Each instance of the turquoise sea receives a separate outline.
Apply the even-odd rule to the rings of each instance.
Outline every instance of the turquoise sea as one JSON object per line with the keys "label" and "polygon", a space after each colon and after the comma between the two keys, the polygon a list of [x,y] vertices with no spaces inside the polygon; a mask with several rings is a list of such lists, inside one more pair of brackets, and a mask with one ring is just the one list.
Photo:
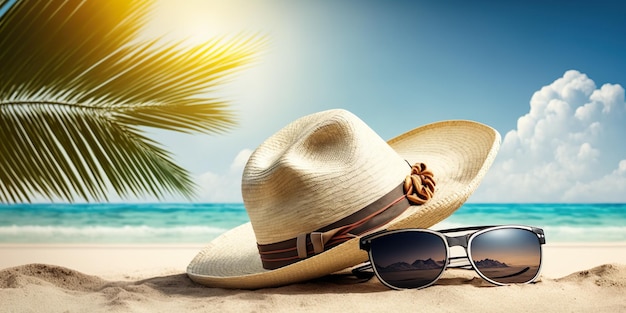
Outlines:
{"label": "turquoise sea", "polygon": [[[160,204],[0,204],[0,243],[7,243],[206,243],[231,228],[249,221],[243,204]],[[463,206],[449,218],[437,225],[434,229],[450,228],[460,226],[508,224],[525,224],[544,228],[548,242],[626,242],[626,204],[476,204],[468,203]]]}

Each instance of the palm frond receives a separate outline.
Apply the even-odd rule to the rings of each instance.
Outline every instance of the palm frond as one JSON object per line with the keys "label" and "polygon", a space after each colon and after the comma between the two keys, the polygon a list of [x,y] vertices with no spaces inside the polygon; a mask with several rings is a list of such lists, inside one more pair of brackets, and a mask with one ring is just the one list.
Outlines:
{"label": "palm frond", "polygon": [[160,198],[167,193],[193,197],[194,185],[188,172],[174,163],[168,152],[143,134],[142,127],[152,127],[188,133],[221,133],[235,126],[234,115],[228,108],[227,102],[207,95],[233,74],[252,62],[267,41],[260,35],[241,35],[228,39],[216,39],[194,47],[185,47],[179,43],[162,44],[158,38],[148,41],[138,41],[138,34],[145,23],[151,2],[118,0],[97,1],[66,0],[38,1],[19,1],[0,18],[0,152],[0,202],[32,201],[34,195],[73,201],[79,198],[87,200],[109,200],[110,189],[122,197],[151,195]]}

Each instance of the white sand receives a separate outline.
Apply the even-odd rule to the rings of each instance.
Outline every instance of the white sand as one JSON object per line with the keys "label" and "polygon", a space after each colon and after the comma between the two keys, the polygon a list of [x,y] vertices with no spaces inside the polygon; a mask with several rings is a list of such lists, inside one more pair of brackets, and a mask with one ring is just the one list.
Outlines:
{"label": "white sand", "polygon": [[601,243],[595,244],[549,244],[544,247],[544,262],[541,281],[535,284],[493,287],[475,276],[472,271],[450,270],[434,286],[421,290],[394,291],[388,289],[374,279],[366,283],[348,284],[341,280],[330,279],[252,291],[209,288],[192,283],[184,273],[186,265],[201,247],[193,245],[0,245],[0,312],[253,312],[321,312],[369,312],[374,311],[397,312],[533,312],[626,312],[626,243]]}
{"label": "white sand", "polygon": [[166,273],[180,273],[184,272],[191,259],[200,251],[202,245],[113,245],[43,244],[0,244],[0,269],[10,267],[32,263],[39,263],[64,266],[82,272],[113,280],[150,277],[156,275]]}

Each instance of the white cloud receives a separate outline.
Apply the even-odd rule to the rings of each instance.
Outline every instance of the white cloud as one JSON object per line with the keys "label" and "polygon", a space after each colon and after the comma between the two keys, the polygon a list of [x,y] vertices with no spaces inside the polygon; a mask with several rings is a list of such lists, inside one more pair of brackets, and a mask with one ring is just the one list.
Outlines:
{"label": "white cloud", "polygon": [[196,202],[210,202],[214,203],[225,202],[243,202],[241,192],[241,177],[246,163],[252,152],[250,149],[243,149],[236,155],[227,171],[222,174],[218,174],[211,172],[206,172],[198,176],[196,181],[200,189],[197,194]]}
{"label": "white cloud", "polygon": [[230,167],[231,171],[243,171],[244,168],[249,158],[252,153],[252,150],[248,149],[242,149],[237,155],[233,161]]}
{"label": "white cloud", "polygon": [[619,164],[618,170],[618,174],[624,175],[625,173],[626,175],[626,160],[621,160]]}
{"label": "white cloud", "polygon": [[578,71],[570,70],[551,84],[543,87],[532,96],[528,113],[518,119],[517,128],[508,132],[505,136],[498,156],[480,188],[472,198],[472,202],[626,202],[626,147],[624,139],[626,132],[626,104],[624,100],[624,88],[617,84],[605,84],[598,89],[593,80]]}
{"label": "white cloud", "polygon": [[575,182],[575,184],[564,193],[564,198],[569,199],[582,199],[586,198],[586,202],[624,202],[626,198],[626,160],[621,160],[619,163],[618,168],[611,173],[596,180],[588,182],[580,181]]}

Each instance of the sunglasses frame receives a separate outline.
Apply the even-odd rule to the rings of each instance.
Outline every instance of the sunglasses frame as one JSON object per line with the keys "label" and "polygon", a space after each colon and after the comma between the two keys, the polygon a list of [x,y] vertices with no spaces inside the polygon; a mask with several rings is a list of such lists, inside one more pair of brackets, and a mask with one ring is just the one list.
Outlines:
{"label": "sunglasses frame", "polygon": [[[390,230],[382,230],[365,236],[360,239],[360,249],[367,251],[370,264],[356,269],[357,272],[362,268],[371,267],[380,282],[390,288],[398,290],[409,289],[420,289],[428,287],[436,283],[443,274],[447,268],[463,268],[469,266],[482,278],[490,283],[500,286],[509,285],[509,284],[495,281],[485,276],[477,267],[472,258],[470,247],[474,238],[484,233],[495,230],[502,229],[520,229],[532,232],[537,236],[539,247],[539,267],[534,277],[526,282],[519,284],[526,284],[534,282],[540,274],[542,265],[543,253],[541,245],[545,244],[545,235],[543,229],[536,227],[520,225],[496,225],[494,226],[480,226],[456,228],[452,229],[436,230],[413,228]],[[384,236],[402,232],[420,232],[432,234],[442,239],[445,244],[446,252],[444,265],[440,273],[433,281],[426,285],[413,288],[401,288],[388,283],[382,279],[372,261],[371,241],[375,239]],[[460,246],[464,248],[466,256],[456,257],[450,257],[450,248],[456,246]],[[451,265],[451,260],[458,259],[465,259],[467,258],[470,264],[456,265]],[[448,233],[467,232],[466,231],[474,231],[467,234],[456,236],[448,236],[444,234]]]}

